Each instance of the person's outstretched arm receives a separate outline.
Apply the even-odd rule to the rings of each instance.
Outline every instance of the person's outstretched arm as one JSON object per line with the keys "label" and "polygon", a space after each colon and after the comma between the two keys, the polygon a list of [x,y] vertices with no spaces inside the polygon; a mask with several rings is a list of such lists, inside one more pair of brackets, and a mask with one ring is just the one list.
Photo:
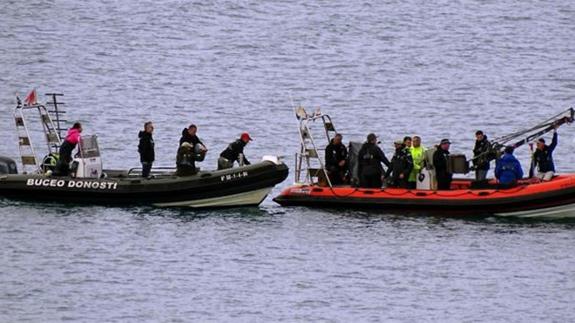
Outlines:
{"label": "person's outstretched arm", "polygon": [[549,152],[553,152],[553,151],[556,147],[558,143],[558,134],[555,129],[555,131],[553,135],[552,141],[548,148]]}

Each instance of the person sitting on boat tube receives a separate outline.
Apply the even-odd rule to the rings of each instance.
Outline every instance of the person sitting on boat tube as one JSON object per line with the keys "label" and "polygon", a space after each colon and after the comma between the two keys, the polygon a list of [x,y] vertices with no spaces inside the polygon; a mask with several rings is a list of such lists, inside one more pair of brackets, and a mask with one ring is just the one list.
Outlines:
{"label": "person sitting on boat tube", "polygon": [[390,163],[383,152],[378,146],[377,138],[375,134],[371,133],[367,136],[367,142],[364,143],[358,153],[358,157],[359,161],[358,166],[358,171],[360,187],[365,188],[382,188],[384,171],[381,163],[383,163],[388,167],[390,167]]}
{"label": "person sitting on boat tube", "polygon": [[68,176],[70,172],[70,164],[72,161],[72,153],[76,146],[79,142],[81,138],[82,127],[81,123],[77,122],[68,131],[66,137],[64,141],[61,145],[59,149],[59,159],[56,166],[56,175],[61,176]]}
{"label": "person sitting on boat tube", "polygon": [[496,161],[495,176],[499,182],[499,186],[502,188],[508,188],[516,186],[518,180],[523,177],[523,171],[520,163],[513,154],[514,150],[514,146],[506,146],[502,157]]}
{"label": "person sitting on boat tube", "polygon": [[451,186],[452,178],[452,174],[448,170],[448,162],[450,153],[449,151],[450,143],[449,139],[442,139],[437,149],[433,155],[433,164],[435,169],[435,173],[437,181],[437,190],[450,190]]}
{"label": "person sitting on boat tube", "polygon": [[536,145],[537,147],[532,157],[532,167],[530,171],[530,177],[532,177],[533,170],[537,167],[538,172],[537,175],[538,178],[544,181],[550,181],[553,177],[555,172],[555,168],[553,159],[552,154],[558,143],[557,125],[555,127],[553,137],[550,145],[545,145],[545,139],[541,138],[537,140]]}
{"label": "person sitting on boat tube", "polygon": [[247,132],[241,134],[239,139],[228,145],[226,149],[222,151],[218,160],[218,170],[227,169],[232,168],[235,161],[237,161],[240,166],[246,165],[250,165],[250,163],[245,156],[243,151],[245,146],[251,141],[253,140]]}
{"label": "person sitting on boat tube", "polygon": [[347,172],[347,162],[348,152],[346,147],[342,142],[343,138],[341,134],[337,133],[331,140],[329,144],[325,147],[325,166],[328,173],[329,178],[332,185],[340,185],[344,183]]}

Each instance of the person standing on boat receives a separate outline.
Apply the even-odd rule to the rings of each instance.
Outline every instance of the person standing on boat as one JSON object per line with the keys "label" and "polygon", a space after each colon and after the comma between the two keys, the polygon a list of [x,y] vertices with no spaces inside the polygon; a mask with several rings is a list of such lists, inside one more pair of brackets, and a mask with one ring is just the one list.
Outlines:
{"label": "person standing on boat", "polygon": [[553,177],[555,173],[555,168],[553,159],[552,154],[558,143],[558,138],[557,127],[556,125],[554,132],[551,144],[546,146],[545,139],[539,138],[536,143],[537,147],[533,155],[533,162],[532,167],[538,169],[537,177],[544,181],[550,181]]}
{"label": "person standing on boat", "polygon": [[386,173],[386,178],[388,178],[388,183],[390,187],[408,188],[408,179],[411,172],[413,168],[413,161],[410,153],[408,148],[404,144],[405,141],[399,140],[394,141],[395,151],[391,161],[391,165],[388,169]]}
{"label": "person standing on boat", "polygon": [[408,179],[408,188],[413,189],[417,189],[417,181],[419,174],[424,167],[425,149],[421,144],[421,140],[420,136],[413,136],[412,145],[409,149],[413,162],[413,169],[412,169]]}
{"label": "person standing on boat", "polygon": [[433,156],[433,164],[435,168],[435,172],[437,181],[437,186],[438,190],[449,190],[451,185],[452,179],[452,174],[448,172],[448,165],[450,143],[449,139],[442,139],[438,147]]}
{"label": "person standing on boat", "polygon": [[387,167],[390,167],[390,163],[381,149],[377,146],[377,138],[375,134],[371,133],[367,137],[367,142],[363,144],[358,153],[358,157],[359,161],[358,166],[358,172],[360,183],[360,187],[369,188],[382,188],[382,178],[385,171],[380,163],[384,163]]}
{"label": "person standing on boat", "polygon": [[346,147],[342,142],[342,135],[338,133],[331,140],[329,144],[325,149],[325,166],[328,173],[329,178],[332,185],[340,185],[344,183],[347,171],[347,160],[348,152]]}
{"label": "person standing on boat", "polygon": [[247,132],[241,133],[241,137],[229,145],[224,151],[222,151],[218,160],[218,170],[227,169],[232,168],[234,161],[237,161],[240,166],[246,165],[250,165],[250,163],[245,156],[243,151],[245,146],[251,141],[253,140]]}
{"label": "person standing on boat", "polygon": [[140,159],[142,166],[142,177],[147,178],[150,176],[151,169],[155,158],[154,143],[153,136],[152,136],[154,128],[153,124],[150,120],[144,124],[144,130],[139,132],[139,140],[138,151],[140,155]]}
{"label": "person standing on boat", "polygon": [[513,154],[514,150],[514,146],[507,146],[502,157],[496,161],[495,176],[498,180],[501,188],[510,188],[516,185],[518,180],[523,177],[523,171],[520,163]]}
{"label": "person standing on boat", "polygon": [[81,138],[82,127],[81,123],[77,122],[68,131],[66,137],[64,141],[61,145],[59,149],[59,159],[56,166],[56,174],[60,176],[69,176],[70,172],[70,164],[73,160],[72,155],[73,150],[75,149]]}
{"label": "person standing on boat", "polygon": [[487,177],[488,172],[490,168],[490,162],[492,158],[491,149],[491,145],[483,131],[479,130],[475,133],[476,139],[475,145],[473,151],[474,155],[473,162],[475,170],[475,177],[476,181],[485,181]]}

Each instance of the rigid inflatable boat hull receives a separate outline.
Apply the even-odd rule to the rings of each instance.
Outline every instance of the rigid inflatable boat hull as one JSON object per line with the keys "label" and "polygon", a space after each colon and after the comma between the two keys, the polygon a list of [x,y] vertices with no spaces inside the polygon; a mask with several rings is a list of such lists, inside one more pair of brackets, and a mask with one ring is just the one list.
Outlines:
{"label": "rigid inflatable boat hull", "polygon": [[116,176],[100,179],[76,179],[68,177],[49,177],[38,175],[5,175],[0,177],[0,197],[24,200],[74,203],[85,204],[126,205],[137,204],[170,207],[225,207],[255,205],[260,204],[274,186],[287,178],[288,168],[284,163],[278,164],[268,161],[264,161],[252,165],[225,170],[209,172],[201,172],[196,175],[183,177],[171,175],[164,175],[151,179],[128,176],[129,177]]}
{"label": "rigid inflatable boat hull", "polygon": [[575,207],[575,174],[556,176],[552,181],[543,183],[525,182],[515,188],[507,189],[469,189],[469,181],[455,181],[453,190],[445,191],[408,190],[395,188],[375,189],[366,189],[346,187],[336,187],[332,188],[303,185],[290,187],[284,190],[274,201],[285,206],[293,206],[297,205],[319,207],[326,207],[367,208],[385,210],[398,210],[417,211],[423,213],[451,215],[502,215],[531,217],[536,216],[538,210],[549,213],[554,213],[563,217],[575,217],[575,213],[568,212]]}

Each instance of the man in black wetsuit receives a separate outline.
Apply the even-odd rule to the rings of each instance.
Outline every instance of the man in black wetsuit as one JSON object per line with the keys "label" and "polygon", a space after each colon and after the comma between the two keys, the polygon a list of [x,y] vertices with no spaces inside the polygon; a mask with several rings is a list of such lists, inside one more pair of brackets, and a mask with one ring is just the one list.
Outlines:
{"label": "man in black wetsuit", "polygon": [[358,172],[360,184],[360,187],[369,188],[382,188],[382,179],[384,172],[381,162],[383,163],[388,167],[390,166],[390,162],[386,157],[381,149],[377,146],[377,138],[375,134],[371,133],[367,136],[367,142],[363,144],[358,154],[359,163],[358,166]]}
{"label": "man in black wetsuit", "polygon": [[388,178],[388,183],[390,187],[408,188],[408,182],[409,176],[413,167],[413,160],[410,152],[403,143],[406,141],[398,140],[394,142],[395,148],[395,152],[392,158],[391,163],[391,167],[389,167],[386,174],[386,178]]}
{"label": "man in black wetsuit", "polygon": [[334,185],[340,185],[344,183],[348,167],[347,166],[347,158],[348,154],[347,149],[342,142],[342,135],[338,133],[334,137],[330,142],[330,143],[325,149],[325,164],[331,184]]}
{"label": "man in black wetsuit", "polygon": [[452,178],[452,174],[448,172],[448,165],[450,141],[447,139],[442,139],[437,149],[433,155],[433,164],[435,168],[436,174],[437,184],[438,190],[449,190],[451,185]]}
{"label": "man in black wetsuit", "polygon": [[243,151],[245,146],[249,143],[252,139],[248,133],[244,131],[239,139],[228,145],[228,147],[223,151],[222,151],[218,160],[218,170],[232,168],[234,161],[237,161],[239,165],[250,165],[250,163],[245,156]]}

